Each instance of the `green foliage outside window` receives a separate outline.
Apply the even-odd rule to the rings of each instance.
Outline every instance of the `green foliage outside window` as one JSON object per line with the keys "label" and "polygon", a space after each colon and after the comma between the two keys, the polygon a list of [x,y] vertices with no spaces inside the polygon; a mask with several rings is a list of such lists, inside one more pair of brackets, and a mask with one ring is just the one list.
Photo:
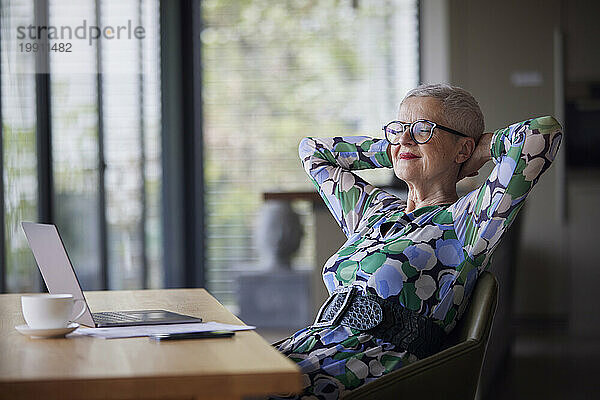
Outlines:
{"label": "green foliage outside window", "polygon": [[[416,9],[412,1],[339,1],[210,0],[202,2],[203,21],[202,42],[205,162],[206,194],[208,214],[208,287],[221,301],[232,303],[236,275],[257,262],[252,237],[254,219],[262,203],[261,193],[267,191],[313,190],[299,162],[297,148],[302,136],[313,136],[368,134],[377,135],[379,126],[367,119],[375,96],[382,105],[379,114],[387,114],[397,106],[393,103],[400,94],[393,96],[390,103],[388,94],[396,87],[391,83],[380,94],[370,82],[393,81],[389,74],[393,50],[391,37],[398,32],[389,28],[393,16],[407,7]],[[312,244],[305,241],[296,263],[302,265],[313,264]],[[310,205],[296,205],[310,226]],[[391,178],[380,173],[371,180],[386,184]]]}

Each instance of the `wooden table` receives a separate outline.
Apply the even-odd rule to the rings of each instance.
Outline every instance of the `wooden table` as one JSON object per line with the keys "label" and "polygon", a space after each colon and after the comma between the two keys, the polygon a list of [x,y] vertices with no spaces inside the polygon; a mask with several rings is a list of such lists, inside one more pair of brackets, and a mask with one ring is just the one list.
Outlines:
{"label": "wooden table", "polygon": [[[300,391],[301,376],[297,365],[281,355],[254,331],[237,332],[232,339],[208,339],[175,341],[158,343],[146,338],[113,339],[109,340],[87,337],[75,337],[67,339],[31,339],[17,332],[13,326],[25,323],[21,313],[20,295],[15,294],[0,295],[0,399],[9,399],[239,399],[247,396]],[[243,324],[203,289],[171,289],[165,290],[116,291],[85,292],[91,311],[150,309],[161,308],[200,317],[208,321],[236,324]]]}

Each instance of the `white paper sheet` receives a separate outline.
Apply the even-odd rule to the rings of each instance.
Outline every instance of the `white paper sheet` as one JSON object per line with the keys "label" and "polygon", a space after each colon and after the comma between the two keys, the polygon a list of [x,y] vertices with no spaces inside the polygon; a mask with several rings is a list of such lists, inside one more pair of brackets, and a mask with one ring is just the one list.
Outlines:
{"label": "white paper sheet", "polygon": [[182,333],[208,331],[219,330],[229,330],[233,331],[252,330],[256,328],[253,326],[224,324],[216,322],[205,322],[201,323],[172,324],[164,325],[131,326],[127,327],[93,328],[81,327],[67,336],[91,336],[106,339],[137,337],[149,336],[154,334],[175,333]]}

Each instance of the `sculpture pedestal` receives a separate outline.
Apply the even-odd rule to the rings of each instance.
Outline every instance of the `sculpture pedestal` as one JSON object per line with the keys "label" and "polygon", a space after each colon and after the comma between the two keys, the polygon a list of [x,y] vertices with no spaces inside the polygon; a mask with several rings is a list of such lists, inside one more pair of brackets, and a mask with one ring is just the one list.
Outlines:
{"label": "sculpture pedestal", "polygon": [[311,283],[311,273],[306,271],[272,270],[267,272],[256,273],[240,276],[238,282],[238,303],[240,307],[239,317],[246,323],[260,328],[277,329],[299,329],[310,325],[314,317],[310,301]]}

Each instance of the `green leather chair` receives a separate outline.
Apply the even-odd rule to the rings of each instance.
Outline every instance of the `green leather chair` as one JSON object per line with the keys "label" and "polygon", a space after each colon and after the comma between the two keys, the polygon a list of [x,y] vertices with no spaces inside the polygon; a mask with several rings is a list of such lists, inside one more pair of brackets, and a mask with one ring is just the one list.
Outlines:
{"label": "green leather chair", "polygon": [[476,284],[469,307],[450,335],[443,351],[393,372],[348,393],[343,399],[348,400],[424,399],[465,400],[475,398],[480,374],[496,308],[498,293],[498,285],[494,275],[486,271],[481,274]]}

